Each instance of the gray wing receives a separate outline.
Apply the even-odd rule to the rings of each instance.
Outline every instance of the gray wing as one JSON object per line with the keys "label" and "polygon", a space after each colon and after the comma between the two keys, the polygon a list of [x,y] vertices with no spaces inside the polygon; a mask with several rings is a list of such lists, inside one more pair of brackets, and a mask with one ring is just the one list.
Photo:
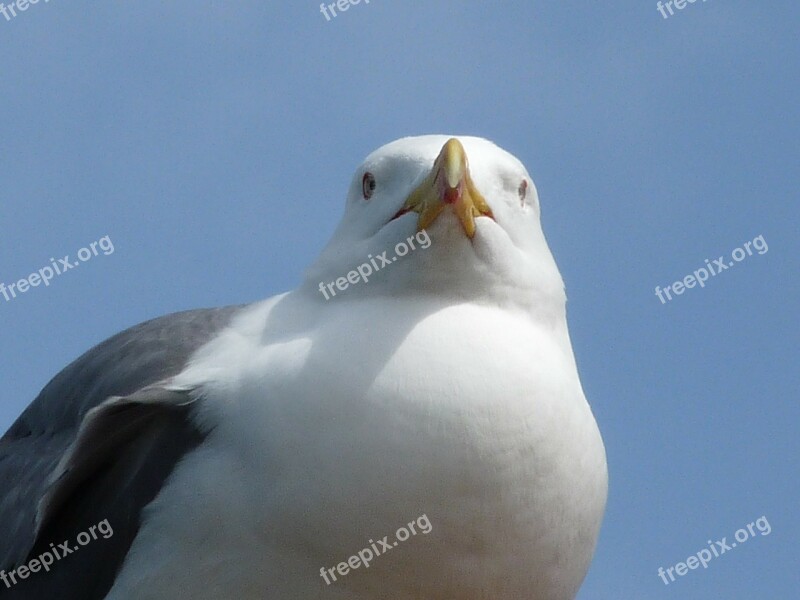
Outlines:
{"label": "gray wing", "polygon": [[241,306],[181,312],[140,324],[101,343],[68,366],[51,381],[0,440],[0,569],[9,572],[65,541],[75,546],[76,535],[107,519],[114,535],[96,540],[53,564],[50,570],[33,573],[15,585],[0,581],[0,598],[51,599],[101,599],[107,594],[137,532],[141,509],[154,498],[180,458],[195,448],[204,438],[187,417],[192,401],[188,394],[166,390],[158,384],[181,372],[192,353],[224,328]]}

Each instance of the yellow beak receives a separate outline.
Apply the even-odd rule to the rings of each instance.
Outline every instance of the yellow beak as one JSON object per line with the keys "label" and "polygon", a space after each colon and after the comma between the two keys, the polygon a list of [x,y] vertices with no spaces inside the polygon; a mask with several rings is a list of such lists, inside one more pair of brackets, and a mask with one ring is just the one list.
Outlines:
{"label": "yellow beak", "polygon": [[417,231],[425,229],[432,224],[449,204],[460,221],[467,236],[471,239],[475,233],[475,218],[479,216],[494,217],[486,201],[477,189],[471,178],[466,154],[462,144],[456,138],[451,138],[444,145],[430,173],[425,179],[408,197],[403,207],[394,218],[409,212],[415,212],[419,214]]}

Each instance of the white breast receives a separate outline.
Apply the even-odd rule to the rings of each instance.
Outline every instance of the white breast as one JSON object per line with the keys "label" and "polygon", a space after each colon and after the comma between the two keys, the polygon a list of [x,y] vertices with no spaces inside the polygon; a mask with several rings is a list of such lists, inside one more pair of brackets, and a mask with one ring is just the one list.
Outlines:
{"label": "white breast", "polygon": [[[547,331],[518,314],[472,305],[445,306],[401,298],[364,303],[363,310],[339,312],[328,305],[325,322],[317,325],[277,306],[242,321],[239,333],[214,342],[184,379],[213,376],[217,383],[207,386],[202,421],[216,424],[206,444],[178,469],[171,483],[156,500],[110,599],[123,598],[130,589],[153,591],[135,597],[411,599],[572,599],[589,565],[605,503],[606,473],[604,447],[580,385],[565,330]],[[419,532],[372,561],[326,585],[319,569],[335,567],[383,537],[396,542],[396,531],[425,514],[432,527],[428,534]]]}

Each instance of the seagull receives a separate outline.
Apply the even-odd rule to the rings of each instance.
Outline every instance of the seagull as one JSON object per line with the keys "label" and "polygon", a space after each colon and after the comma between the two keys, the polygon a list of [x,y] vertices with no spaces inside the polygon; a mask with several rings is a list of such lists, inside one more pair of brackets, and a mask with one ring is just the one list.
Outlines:
{"label": "seagull", "polygon": [[598,426],[583,392],[567,328],[564,283],[542,232],[538,193],[522,162],[490,141],[478,137],[429,135],[399,139],[372,152],[355,171],[338,228],[298,288],[253,304],[172,314],[135,326],[94,347],[54,377],[0,440],[0,598],[107,600],[225,599],[442,600],[566,600],[575,598],[593,556],[607,497],[607,461]]}

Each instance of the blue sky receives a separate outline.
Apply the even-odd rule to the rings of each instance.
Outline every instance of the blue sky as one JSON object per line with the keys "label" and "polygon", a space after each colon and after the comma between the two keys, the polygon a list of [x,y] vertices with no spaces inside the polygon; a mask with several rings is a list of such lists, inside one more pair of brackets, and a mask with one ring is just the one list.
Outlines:
{"label": "blue sky", "polygon": [[[652,2],[484,2],[371,0],[327,22],[314,1],[227,3],[203,0],[84,3],[50,0],[0,23],[0,278],[7,285],[107,235],[115,248],[7,303],[0,295],[0,424],[4,430],[57,371],[95,343],[141,320],[182,309],[253,301],[293,287],[332,232],[342,212],[343,199],[353,168],[374,148],[400,136],[428,133],[476,134],[492,139],[524,160],[538,186],[546,233],[567,285],[570,326],[583,384],[603,433],[610,466],[610,501],[598,549],[580,599],[792,598],[800,587],[795,544],[800,534],[798,324],[798,191],[799,125],[797,2],[717,0],[694,3],[665,20]],[[765,515],[772,529],[666,586],[656,571],[671,566]],[[663,305],[654,293],[761,235],[769,247]]]}

